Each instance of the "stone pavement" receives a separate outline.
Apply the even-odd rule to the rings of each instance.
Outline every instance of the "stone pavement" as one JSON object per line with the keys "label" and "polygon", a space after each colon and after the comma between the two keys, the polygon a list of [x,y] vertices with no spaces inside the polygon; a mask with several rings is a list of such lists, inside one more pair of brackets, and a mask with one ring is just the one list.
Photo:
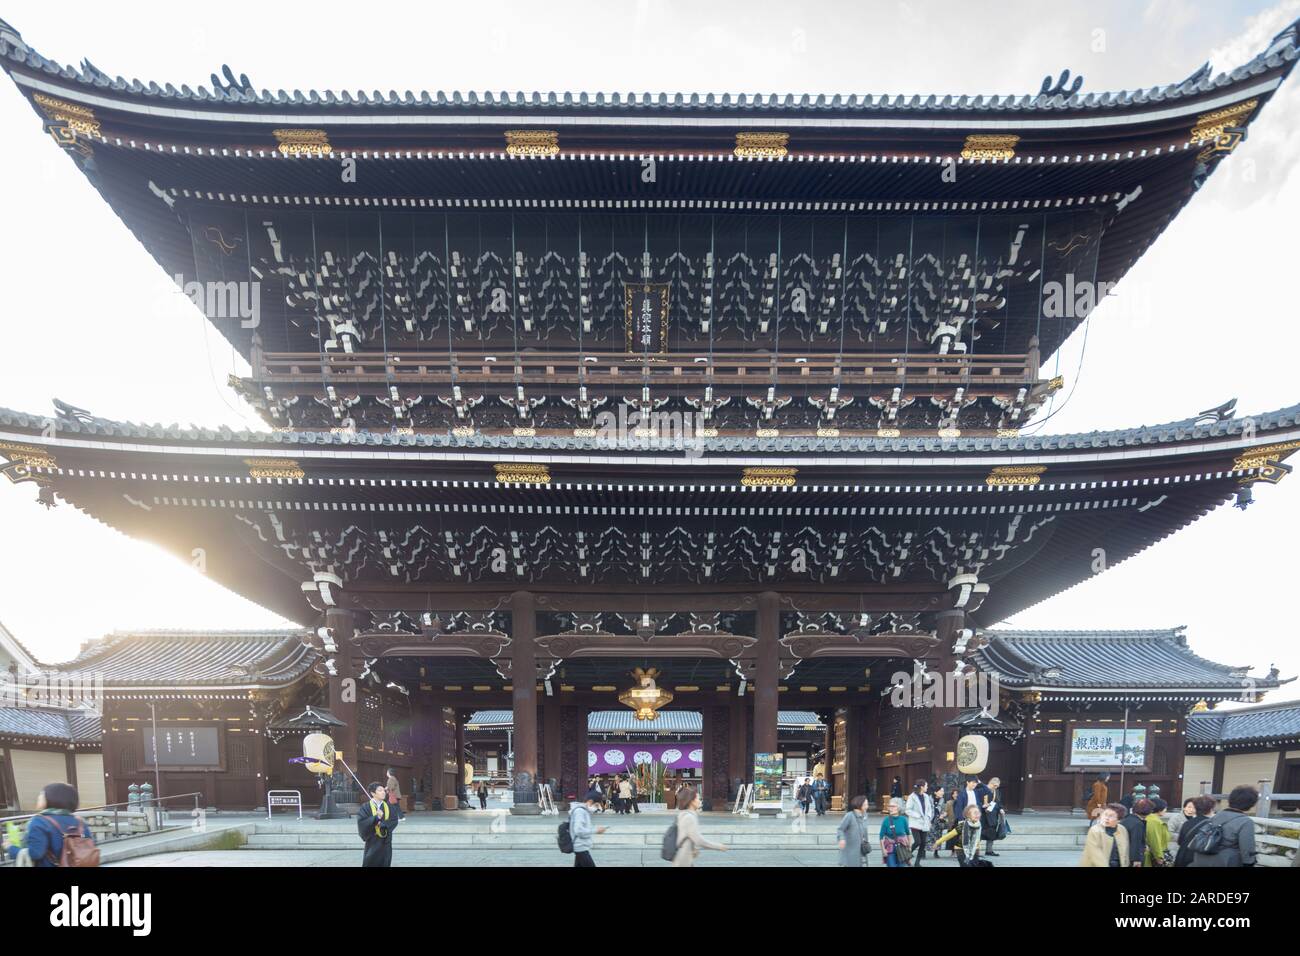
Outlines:
{"label": "stone pavement", "polygon": [[[157,854],[109,864],[115,866],[202,867],[359,867],[362,858],[359,840],[356,849],[345,851],[331,849],[203,851]],[[394,850],[394,867],[517,867],[572,866],[572,857],[560,854],[557,850]],[[703,853],[697,865],[703,867],[836,867],[837,854],[829,850],[745,850]],[[1080,854],[1073,850],[1021,850],[1002,854],[994,860],[996,866],[1027,867],[1075,867]],[[596,848],[593,854],[599,867],[669,866],[654,849]],[[927,860],[926,867],[957,868],[957,864],[946,857],[937,862]],[[871,858],[872,868],[882,868],[878,848]]]}

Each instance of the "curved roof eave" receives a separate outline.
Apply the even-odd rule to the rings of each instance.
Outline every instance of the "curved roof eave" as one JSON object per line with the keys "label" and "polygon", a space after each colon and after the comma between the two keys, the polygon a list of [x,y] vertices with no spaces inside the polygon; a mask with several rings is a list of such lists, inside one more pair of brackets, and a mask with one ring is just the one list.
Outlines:
{"label": "curved roof eave", "polygon": [[242,75],[238,81],[227,69],[225,82],[213,75],[214,89],[111,77],[84,59],[80,70],[51,61],[28,46],[11,26],[0,32],[0,62],[8,71],[43,76],[64,88],[88,94],[109,94],[121,103],[173,103],[206,107],[221,106],[247,110],[244,121],[256,120],[255,110],[290,107],[348,112],[376,108],[396,112],[430,111],[465,116],[523,111],[523,122],[550,121],[556,110],[575,112],[584,116],[620,115],[646,122],[682,116],[718,116],[734,123],[749,124],[765,116],[786,118],[923,117],[926,123],[945,113],[958,118],[986,114],[1006,119],[1022,115],[1085,115],[1093,123],[1098,113],[1143,111],[1149,106],[1204,98],[1245,85],[1269,71],[1290,71],[1299,55],[1296,24],[1290,25],[1254,58],[1229,72],[1211,76],[1205,69],[1179,82],[1143,89],[1066,95],[1059,93],[925,96],[853,94],[733,94],[537,92],[384,92],[256,90]]}

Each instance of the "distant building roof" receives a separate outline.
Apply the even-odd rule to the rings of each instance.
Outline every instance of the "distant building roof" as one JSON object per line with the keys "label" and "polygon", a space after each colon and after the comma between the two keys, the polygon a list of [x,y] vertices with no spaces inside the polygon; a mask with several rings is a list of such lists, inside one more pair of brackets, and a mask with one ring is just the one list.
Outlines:
{"label": "distant building roof", "polygon": [[[632,712],[628,711],[593,711],[588,714],[588,733],[626,733],[631,732],[650,733],[702,734],[702,717],[699,712],[670,710],[660,712],[658,719],[652,722],[638,721]],[[473,713],[466,726],[471,729],[509,729],[513,723],[513,715],[511,710],[486,710]],[[778,726],[787,729],[823,729],[825,725],[813,711],[779,711]]]}
{"label": "distant building roof", "polygon": [[115,633],[86,645],[74,659],[54,667],[62,681],[100,683],[105,689],[142,688],[222,687],[239,688],[287,686],[306,675],[320,655],[302,642],[306,634],[299,630],[195,631],[165,630]]}
{"label": "distant building roof", "polygon": [[1286,682],[1278,679],[1276,671],[1265,677],[1249,677],[1249,667],[1219,664],[1196,655],[1188,648],[1182,627],[1162,630],[1072,631],[989,630],[982,632],[990,643],[976,652],[973,659],[982,672],[997,675],[1001,683],[1009,687],[1063,690],[1202,691],[1212,696],[1240,695],[1244,692],[1275,688]]}
{"label": "distant building roof", "polygon": [[94,712],[50,707],[0,706],[0,738],[12,743],[53,743],[81,746],[99,745],[102,739],[101,717]]}
{"label": "distant building roof", "polygon": [[1289,701],[1224,711],[1204,711],[1191,714],[1187,723],[1187,744],[1189,748],[1210,749],[1221,747],[1268,746],[1300,742],[1300,701]]}

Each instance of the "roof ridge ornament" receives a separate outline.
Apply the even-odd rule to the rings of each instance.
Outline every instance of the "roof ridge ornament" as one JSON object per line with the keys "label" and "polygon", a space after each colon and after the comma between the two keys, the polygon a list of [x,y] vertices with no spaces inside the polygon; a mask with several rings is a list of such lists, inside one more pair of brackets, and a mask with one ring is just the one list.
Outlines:
{"label": "roof ridge ornament", "polygon": [[[237,81],[229,65],[223,63],[221,69],[224,80],[215,73],[210,74],[211,83],[216,91],[228,94],[237,93],[252,95],[253,89],[247,74],[240,73]],[[83,65],[88,64],[88,61],[83,61]]]}
{"label": "roof ridge ornament", "polygon": [[1069,99],[1077,93],[1083,84],[1083,77],[1079,75],[1074,77],[1073,83],[1070,83],[1071,73],[1069,69],[1064,69],[1054,85],[1050,74],[1043,79],[1039,92],[1040,96],[1049,98],[1059,96]]}

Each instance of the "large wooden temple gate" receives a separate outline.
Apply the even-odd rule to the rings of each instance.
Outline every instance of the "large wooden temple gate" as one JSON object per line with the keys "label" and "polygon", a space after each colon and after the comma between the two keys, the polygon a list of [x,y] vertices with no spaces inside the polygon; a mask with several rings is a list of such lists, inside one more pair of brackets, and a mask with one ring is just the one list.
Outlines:
{"label": "large wooden temple gate", "polygon": [[[413,707],[435,729],[446,710],[456,711],[458,729],[469,709],[505,706],[514,712],[514,803],[521,808],[536,804],[536,783],[555,779],[565,794],[577,792],[586,782],[586,719],[589,711],[609,708],[637,665],[652,662],[673,682],[673,663],[689,664],[695,685],[676,680],[678,705],[699,710],[703,717],[704,789],[709,802],[721,804],[751,775],[751,754],[777,751],[777,707],[840,712],[848,718],[831,727],[831,752],[843,755],[833,771],[838,793],[866,792],[872,731],[890,673],[910,671],[915,661],[945,674],[956,666],[951,648],[963,629],[966,608],[951,606],[969,594],[968,582],[956,582],[951,590],[918,590],[908,593],[817,590],[696,592],[691,594],[637,593],[479,592],[459,595],[458,603],[416,615],[423,625],[418,633],[355,629],[355,612],[339,607],[324,611],[323,650],[336,649],[329,704],[347,723],[337,742],[345,752],[357,750],[355,698],[344,690],[371,667],[411,683]],[[929,746],[923,749],[926,776],[954,772],[955,730],[945,725],[958,711],[953,707],[927,709]],[[452,769],[435,732],[420,735],[430,749],[419,758],[436,779]],[[449,683],[442,663],[475,661],[483,675],[469,683]],[[618,634],[601,626],[605,618],[632,622]],[[804,661],[820,668],[813,678],[798,676]],[[568,620],[567,629],[548,633],[545,624]],[[446,793],[456,793],[454,779],[439,780]],[[581,679],[564,666],[572,662],[582,663]],[[923,617],[935,621],[932,630],[916,627]],[[502,686],[482,682],[500,677]]]}

